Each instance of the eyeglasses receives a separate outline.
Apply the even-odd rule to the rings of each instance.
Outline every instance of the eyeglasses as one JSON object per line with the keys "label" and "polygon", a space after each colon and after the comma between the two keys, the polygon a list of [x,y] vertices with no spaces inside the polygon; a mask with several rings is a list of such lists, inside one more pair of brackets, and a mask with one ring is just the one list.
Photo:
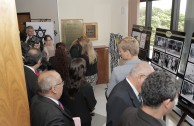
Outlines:
{"label": "eyeglasses", "polygon": [[64,85],[64,81],[62,81],[62,82],[55,85],[55,86],[60,85],[64,86],[62,85]]}

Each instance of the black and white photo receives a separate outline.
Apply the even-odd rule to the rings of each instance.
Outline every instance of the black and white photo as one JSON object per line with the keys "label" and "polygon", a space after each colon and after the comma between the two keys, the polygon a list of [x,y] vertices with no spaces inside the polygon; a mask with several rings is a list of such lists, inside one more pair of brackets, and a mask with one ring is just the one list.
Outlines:
{"label": "black and white photo", "polygon": [[194,84],[191,83],[185,80],[184,79],[181,91],[181,96],[182,96],[188,100],[189,101],[193,103],[194,103]]}
{"label": "black and white photo", "polygon": [[153,63],[158,64],[159,63],[160,53],[159,51],[154,50],[152,58],[152,62],[155,62]]}
{"label": "black and white photo", "polygon": [[145,47],[146,40],[147,34],[143,33],[141,35],[140,42],[140,46],[139,44],[140,48],[144,49]]}
{"label": "black and white photo", "polygon": [[159,50],[165,52],[166,44],[167,38],[159,36],[157,36],[155,37],[154,48]]}
{"label": "black and white photo", "polygon": [[192,42],[190,50],[189,57],[188,61],[189,61],[194,63],[194,44]]}
{"label": "black and white photo", "polygon": [[179,65],[180,59],[171,55],[165,54],[164,62],[163,67],[164,68],[176,74],[177,72],[178,67]]}
{"label": "black and white photo", "polygon": [[136,31],[133,31],[132,34],[133,37],[136,38],[136,39],[139,43],[141,38],[141,33]]}
{"label": "black and white photo", "polygon": [[172,39],[168,39],[168,41],[166,43],[166,53],[168,53],[175,56],[180,58],[183,44],[183,42],[181,41],[176,40]]}
{"label": "black and white photo", "polygon": [[194,64],[189,62],[188,61],[186,70],[185,75],[185,79],[186,79],[194,83]]}

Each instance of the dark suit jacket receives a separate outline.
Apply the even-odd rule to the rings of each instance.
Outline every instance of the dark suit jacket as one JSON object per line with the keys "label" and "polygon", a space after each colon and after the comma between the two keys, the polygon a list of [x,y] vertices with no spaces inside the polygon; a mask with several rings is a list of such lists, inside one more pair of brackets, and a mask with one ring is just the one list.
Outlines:
{"label": "dark suit jacket", "polygon": [[35,95],[32,100],[32,102],[30,110],[31,126],[74,126],[74,122],[70,114],[67,110],[65,107],[65,110],[61,109],[55,102],[50,99],[49,98],[38,95]]}
{"label": "dark suit jacket", "polygon": [[77,93],[75,94],[75,98],[73,99],[69,97],[68,92],[66,89],[61,99],[61,101],[68,110],[70,110],[73,116],[76,117],[80,117],[81,119],[81,123],[90,123],[92,118],[90,113],[93,111],[97,102],[95,98],[92,86],[86,82],[85,83],[87,84],[84,84],[79,88]]}
{"label": "dark suit jacket", "polygon": [[137,108],[141,106],[141,104],[137,98],[133,90],[125,78],[124,80],[118,83],[111,92],[111,94],[109,96],[106,107],[107,111],[107,126],[117,126],[122,114],[125,109],[129,107],[133,107]]}
{"label": "dark suit jacket", "polygon": [[26,85],[28,97],[29,105],[31,104],[31,100],[32,98],[36,93],[37,82],[38,78],[36,74],[29,68],[25,66],[24,67],[24,71],[25,75]]}
{"label": "dark suit jacket", "polygon": [[77,44],[73,45],[70,49],[70,54],[72,59],[75,58],[80,58],[81,57],[82,47],[80,44]]}
{"label": "dark suit jacket", "polygon": [[129,107],[131,108],[127,108],[122,115],[120,122],[118,126],[165,126],[165,122],[163,120],[159,120],[155,118],[154,118],[146,113],[140,109]]}

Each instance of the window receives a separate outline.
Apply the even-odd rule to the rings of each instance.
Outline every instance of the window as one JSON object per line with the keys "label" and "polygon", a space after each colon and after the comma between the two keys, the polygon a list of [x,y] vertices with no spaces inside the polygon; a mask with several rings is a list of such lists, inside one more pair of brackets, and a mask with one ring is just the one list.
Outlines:
{"label": "window", "polygon": [[178,26],[178,31],[184,31],[184,27],[185,15],[186,8],[187,0],[181,0],[180,7],[179,19]]}
{"label": "window", "polygon": [[157,1],[152,1],[152,13],[151,20],[152,34],[151,38],[150,42],[151,41],[150,45],[153,45],[154,43],[155,34],[156,28],[159,28],[170,29],[171,13],[172,4],[172,0],[161,0]]}
{"label": "window", "polygon": [[140,2],[139,11],[139,17],[138,24],[144,26],[145,26],[146,10],[146,2]]}

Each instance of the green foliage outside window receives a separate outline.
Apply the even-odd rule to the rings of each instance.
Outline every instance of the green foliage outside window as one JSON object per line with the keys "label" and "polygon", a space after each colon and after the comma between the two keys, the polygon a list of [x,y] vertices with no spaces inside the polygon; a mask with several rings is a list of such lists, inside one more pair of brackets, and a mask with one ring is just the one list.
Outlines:
{"label": "green foliage outside window", "polygon": [[[171,9],[162,9],[154,7],[153,6],[152,11],[151,23],[152,31],[152,36],[150,41],[151,41],[150,45],[153,46],[154,43],[155,33],[156,28],[159,28],[170,29],[171,12]],[[139,24],[141,25],[145,25],[145,12],[146,8],[144,7],[143,6],[140,10]],[[184,21],[185,15],[181,13],[180,12],[179,19],[178,30],[181,31],[185,30],[184,29]]]}

